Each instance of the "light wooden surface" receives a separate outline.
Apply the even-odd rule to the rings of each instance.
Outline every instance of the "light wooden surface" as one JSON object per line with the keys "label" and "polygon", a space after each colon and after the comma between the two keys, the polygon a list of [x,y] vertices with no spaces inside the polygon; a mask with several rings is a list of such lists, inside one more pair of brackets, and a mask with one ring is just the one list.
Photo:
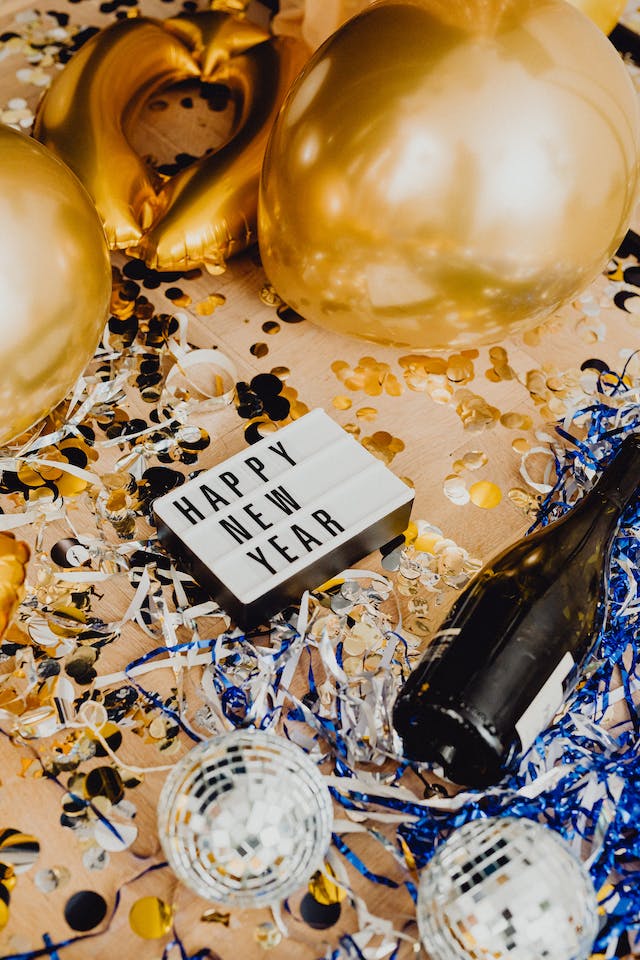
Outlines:
{"label": "light wooden surface", "polygon": [[[515,488],[531,493],[519,471],[522,457],[511,445],[519,437],[536,446],[536,431],[544,430],[550,413],[561,416],[568,389],[577,393],[581,363],[592,356],[605,360],[614,369],[622,369],[621,352],[640,346],[637,318],[613,306],[608,279],[600,276],[588,291],[592,299],[577,300],[538,333],[503,344],[514,376],[497,381],[485,375],[493,366],[487,347],[472,358],[474,377],[464,384],[443,380],[447,402],[436,402],[425,389],[411,389],[404,377],[400,358],[410,353],[349,339],[306,324],[281,324],[277,334],[264,333],[262,325],[276,319],[275,310],[260,299],[265,277],[251,253],[230,264],[226,274],[176,282],[190,296],[189,339],[194,346],[219,348],[236,365],[240,381],[280,367],[291,371],[286,381],[308,408],[323,407],[343,425],[355,424],[362,439],[384,430],[402,442],[389,466],[416,486],[414,518],[431,522],[481,561],[526,531],[531,519],[516,504]],[[167,869],[124,885],[161,858],[155,827],[155,804],[164,774],[152,773],[126,795],[137,807],[138,838],[129,850],[112,854],[105,870],[88,871],[81,861],[86,842],[60,823],[62,788],[37,775],[38,764],[23,766],[35,751],[43,754],[52,744],[34,740],[22,745],[0,741],[0,828],[13,827],[35,835],[42,846],[37,865],[20,877],[12,894],[9,922],[0,933],[0,956],[41,948],[45,931],[55,943],[73,935],[62,916],[65,902],[74,890],[93,889],[102,893],[111,909],[117,889],[123,898],[108,932],[60,951],[61,960],[120,957],[124,960],[157,960],[165,942],[142,940],[131,931],[127,918],[130,905],[141,896],[156,895],[174,903],[177,929],[188,953],[207,947],[223,960],[264,955],[255,938],[256,925],[271,918],[267,912],[232,911],[229,926],[200,921],[207,905],[176,883]],[[140,149],[170,160],[177,151],[196,152],[220,132],[224,119],[198,104],[191,111],[175,106],[159,116],[160,127],[140,129]],[[290,936],[270,952],[281,960],[315,958],[336,947],[342,932],[357,929],[355,911],[345,905],[339,925],[320,933],[289,920]],[[442,485],[464,453],[484,453],[487,462],[477,471],[460,474],[467,485],[489,479],[502,490],[502,501],[493,509],[452,503]],[[205,420],[212,442],[197,461],[200,469],[212,466],[245,446],[243,423],[232,404]],[[404,889],[392,890],[355,877],[353,882],[371,910],[415,934],[413,906]],[[340,360],[356,368],[366,356],[386,364],[402,390],[371,395],[342,383],[331,366]],[[134,624],[129,624],[118,642],[105,649],[99,660],[99,675],[118,670],[150,649],[151,639]],[[17,75],[24,64],[18,54],[0,59],[0,110],[18,96],[34,109],[41,91]],[[517,413],[530,418],[530,425],[514,430],[495,420],[474,426],[462,421],[465,399],[460,390],[471,391],[502,414]],[[125,575],[119,573],[101,587],[100,617],[117,620],[131,600],[133,589]],[[46,7],[68,13],[71,23],[102,26],[114,17],[100,12],[97,0],[78,3],[50,0]],[[165,762],[151,741],[127,734],[119,756],[145,767]],[[402,880],[397,865],[364,837],[352,845],[372,869]],[[40,891],[32,879],[37,870],[64,864],[72,874],[68,883],[49,895]],[[15,15],[28,8],[24,0],[1,0],[0,33],[11,31]],[[200,316],[194,307],[212,293],[222,293],[227,300],[208,317]],[[140,8],[146,15],[167,16],[180,5],[141,0]],[[144,291],[159,312],[171,310],[164,283],[159,289]],[[45,550],[68,531],[52,524],[45,532]],[[81,502],[70,508],[78,523],[90,522]],[[185,679],[186,695],[197,697],[198,677]],[[100,463],[110,470],[116,451],[102,450]],[[153,689],[169,689],[171,678],[156,674]],[[255,343],[265,343],[269,351],[259,358],[250,350]],[[34,529],[24,527],[15,533],[33,543]],[[543,402],[532,388],[535,380],[545,385]],[[367,567],[379,568],[379,555],[362,561]],[[347,396],[353,402],[345,411],[336,398]],[[30,567],[30,579],[38,576],[35,556]]]}

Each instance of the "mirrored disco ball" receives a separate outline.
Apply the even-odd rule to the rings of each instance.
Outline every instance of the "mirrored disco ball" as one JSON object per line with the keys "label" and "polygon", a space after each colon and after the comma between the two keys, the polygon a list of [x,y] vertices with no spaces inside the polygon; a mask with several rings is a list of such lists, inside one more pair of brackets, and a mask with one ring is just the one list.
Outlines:
{"label": "mirrored disco ball", "polygon": [[596,896],[589,874],[558,833],[527,819],[493,818],[469,822],[457,830],[435,854],[421,875],[417,911],[421,940],[431,960],[566,960],[583,960],[589,956],[598,930],[598,910]]}
{"label": "mirrored disco ball", "polygon": [[245,730],[232,732],[203,742],[189,752],[168,775],[160,796],[158,808],[159,835],[169,865],[183,882],[205,899],[244,907],[263,906],[281,901],[306,882],[321,865],[330,843],[333,814],[331,798],[320,771],[302,749],[282,737],[262,731]]}

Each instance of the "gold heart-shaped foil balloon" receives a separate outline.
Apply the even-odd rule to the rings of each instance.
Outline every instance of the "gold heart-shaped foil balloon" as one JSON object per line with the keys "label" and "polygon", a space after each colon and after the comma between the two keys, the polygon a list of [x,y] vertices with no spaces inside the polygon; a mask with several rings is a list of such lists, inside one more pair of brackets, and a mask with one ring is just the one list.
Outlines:
{"label": "gold heart-shaped foil balloon", "polygon": [[565,0],[415,0],[390,0],[372,5],[333,34],[309,61],[289,93],[274,128],[263,166],[259,212],[260,249],[266,273],[280,295],[299,313],[323,327],[380,341],[426,348],[456,348],[493,341],[544,318],[581,291],[604,266],[622,238],[632,215],[639,175],[640,121],[635,91],[619,55],[599,29]]}
{"label": "gold heart-shaped foil balloon", "polygon": [[[56,77],[38,107],[33,135],[69,166],[87,188],[102,219],[111,249],[125,249],[159,270],[187,270],[202,263],[214,272],[223,268],[226,259],[255,240],[259,175],[268,136],[285,93],[309,55],[305,45],[290,38],[270,39],[269,33],[252,23],[218,11],[205,11],[164,21],[142,17],[120,20],[92,37]],[[227,142],[161,186],[150,168],[134,150],[129,139],[144,103],[155,93],[179,81],[195,77],[228,85],[238,106],[235,126]]]}

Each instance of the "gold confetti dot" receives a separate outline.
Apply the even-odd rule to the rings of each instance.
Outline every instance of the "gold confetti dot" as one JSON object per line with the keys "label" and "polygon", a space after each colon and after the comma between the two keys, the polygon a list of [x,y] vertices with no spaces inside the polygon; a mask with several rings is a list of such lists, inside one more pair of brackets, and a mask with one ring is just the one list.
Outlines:
{"label": "gold confetti dot", "polygon": [[491,509],[497,506],[501,502],[502,496],[501,490],[495,483],[485,480],[476,482],[472,485],[469,491],[469,495],[471,500],[475,505],[484,509]]}
{"label": "gold confetti dot", "polygon": [[356,412],[356,417],[361,420],[369,421],[370,422],[376,419],[378,415],[378,410],[374,407],[360,407]]}
{"label": "gold confetti dot", "polygon": [[415,551],[433,554],[436,544],[443,539],[442,535],[434,532],[419,535],[415,540],[413,544]]}
{"label": "gold confetti dot", "polygon": [[508,429],[523,430],[528,430],[532,428],[532,421],[530,416],[515,412],[507,412],[500,417],[500,424]]}
{"label": "gold confetti dot", "polygon": [[0,930],[4,928],[8,922],[9,916],[9,909],[7,904],[0,898]]}
{"label": "gold confetti dot", "polygon": [[226,302],[226,298],[223,294],[217,293],[212,293],[195,305],[195,310],[198,315],[203,316],[208,316],[212,314],[216,308],[225,304]]}
{"label": "gold confetti dot", "polygon": [[289,376],[291,372],[289,368],[285,366],[276,366],[270,371],[273,375],[278,377],[282,381],[286,381]]}
{"label": "gold confetti dot", "polygon": [[132,906],[129,913],[129,924],[134,933],[144,939],[159,939],[165,936],[170,932],[173,920],[173,912],[171,907],[164,901],[157,897],[149,896],[138,899]]}
{"label": "gold confetti dot", "polygon": [[465,468],[469,470],[477,470],[484,466],[488,461],[488,455],[483,451],[468,451],[462,458],[462,462]]}
{"label": "gold confetti dot", "polygon": [[519,453],[525,453],[530,447],[529,441],[525,438],[520,437],[513,440],[512,445],[513,450]]}
{"label": "gold confetti dot", "polygon": [[454,354],[449,358],[446,370],[446,375],[448,380],[455,383],[464,383],[468,382],[474,378],[474,367],[472,361],[469,357],[462,354]]}
{"label": "gold confetti dot", "polygon": [[343,395],[333,397],[332,404],[337,410],[348,410],[352,405],[353,401],[348,397]]}
{"label": "gold confetti dot", "polygon": [[262,342],[258,342],[253,344],[250,348],[250,353],[254,356],[258,358],[262,358],[268,354],[269,349],[266,343]]}

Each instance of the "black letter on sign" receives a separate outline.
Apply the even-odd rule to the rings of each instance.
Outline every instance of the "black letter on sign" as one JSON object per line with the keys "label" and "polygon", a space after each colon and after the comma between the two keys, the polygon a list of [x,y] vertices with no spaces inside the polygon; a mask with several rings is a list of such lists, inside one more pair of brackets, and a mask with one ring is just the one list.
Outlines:
{"label": "black letter on sign", "polygon": [[283,446],[282,441],[278,441],[268,447],[268,449],[273,451],[281,456],[286,460],[294,467],[297,463],[287,454]]}
{"label": "black letter on sign", "polygon": [[244,541],[252,539],[252,535],[238,521],[231,517],[228,517],[219,521],[220,526],[232,536],[236,542],[242,544]]}
{"label": "black letter on sign", "polygon": [[272,504],[279,507],[287,516],[296,510],[300,510],[300,506],[286,489],[281,485],[269,492],[265,494],[265,499],[269,500]]}
{"label": "black letter on sign", "polygon": [[237,488],[240,481],[231,471],[225,471],[220,474],[220,480],[235,493],[238,498],[242,497],[243,495]]}
{"label": "black letter on sign", "polygon": [[274,525],[271,523],[266,523],[261,519],[263,515],[261,512],[257,511],[252,503],[248,503],[243,508],[246,513],[264,530],[268,529]]}
{"label": "black letter on sign", "polygon": [[271,574],[275,574],[277,572],[275,568],[270,565],[268,561],[267,561],[261,548],[256,547],[255,553],[248,551],[246,555],[266,567]]}
{"label": "black letter on sign", "polygon": [[290,555],[287,551],[287,546],[279,543],[276,536],[274,536],[270,538],[268,542],[290,563],[295,562],[299,557]]}
{"label": "black letter on sign", "polygon": [[174,503],[175,507],[193,524],[197,524],[199,520],[204,520],[205,516],[197,508],[194,504],[185,497],[183,497],[181,501],[177,499]]}
{"label": "black letter on sign", "polygon": [[212,507],[216,513],[221,508],[217,505],[219,504],[226,506],[230,503],[225,499],[216,491],[207,485],[205,484],[201,484],[199,489],[204,497]]}
{"label": "black letter on sign", "polygon": [[256,457],[248,457],[245,462],[248,467],[260,477],[264,482],[268,482],[268,477],[264,475],[264,464]]}
{"label": "black letter on sign", "polygon": [[291,530],[308,552],[311,552],[313,548],[311,545],[321,546],[322,542],[316,538],[302,527],[294,523],[291,526]]}
{"label": "black letter on sign", "polygon": [[[311,514],[315,520],[329,532],[332,536],[336,536],[340,532],[344,532],[344,528],[323,509],[315,510]],[[334,530],[331,528],[333,527],[337,528]]]}

